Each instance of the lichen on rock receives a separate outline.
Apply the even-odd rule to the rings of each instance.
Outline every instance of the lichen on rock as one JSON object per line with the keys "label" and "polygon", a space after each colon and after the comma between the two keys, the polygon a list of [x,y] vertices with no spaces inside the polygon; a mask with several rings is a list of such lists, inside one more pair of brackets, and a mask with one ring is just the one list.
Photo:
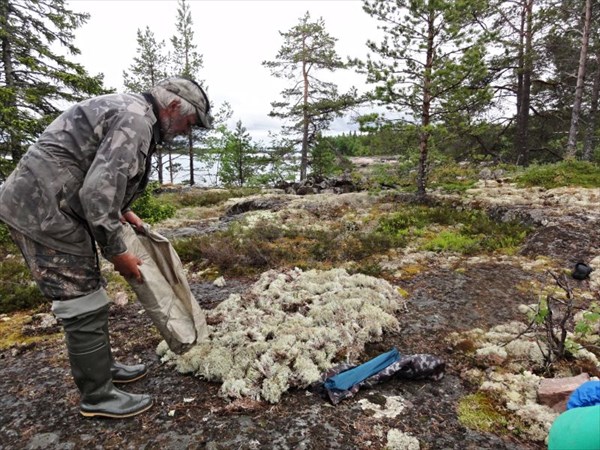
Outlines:
{"label": "lichen on rock", "polygon": [[292,269],[284,272],[266,271],[247,293],[232,295],[213,309],[206,312],[209,329],[209,340],[198,344],[185,354],[177,356],[170,351],[164,342],[158,346],[157,352],[164,362],[172,363],[180,373],[192,373],[206,380],[223,382],[220,393],[225,398],[249,397],[276,403],[290,387],[306,387],[319,379],[320,374],[342,360],[357,362],[366,342],[379,340],[386,331],[397,330],[400,324],[394,315],[405,306],[404,299],[394,287],[386,281],[361,274],[350,275],[343,268],[326,271]]}

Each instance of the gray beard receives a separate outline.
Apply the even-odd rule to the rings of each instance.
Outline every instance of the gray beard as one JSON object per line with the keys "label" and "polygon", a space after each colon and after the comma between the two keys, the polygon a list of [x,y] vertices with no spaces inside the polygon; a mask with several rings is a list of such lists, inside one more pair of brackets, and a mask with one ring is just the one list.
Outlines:
{"label": "gray beard", "polygon": [[170,118],[169,119],[162,121],[161,120],[162,137],[164,142],[168,143],[172,143],[175,136],[175,134],[170,131],[172,122]]}

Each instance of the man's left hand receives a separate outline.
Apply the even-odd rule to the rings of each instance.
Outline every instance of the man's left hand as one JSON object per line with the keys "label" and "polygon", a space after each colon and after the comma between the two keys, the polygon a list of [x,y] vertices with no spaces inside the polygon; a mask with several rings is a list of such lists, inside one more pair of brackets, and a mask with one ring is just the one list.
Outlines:
{"label": "man's left hand", "polygon": [[132,210],[125,212],[122,216],[122,222],[131,224],[136,230],[141,231],[143,227],[143,222]]}

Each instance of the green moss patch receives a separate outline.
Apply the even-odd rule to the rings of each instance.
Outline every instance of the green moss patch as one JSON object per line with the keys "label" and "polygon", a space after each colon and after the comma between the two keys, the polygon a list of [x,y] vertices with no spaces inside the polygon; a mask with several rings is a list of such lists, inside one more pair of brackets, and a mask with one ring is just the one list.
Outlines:
{"label": "green moss patch", "polygon": [[499,411],[493,400],[489,397],[482,393],[476,393],[462,398],[458,405],[457,411],[459,422],[469,429],[485,432],[501,433],[506,427],[508,422],[504,414]]}
{"label": "green moss patch", "polygon": [[25,312],[19,312],[7,317],[0,318],[0,351],[8,349],[15,346],[24,346],[50,340],[57,340],[62,338],[62,332],[55,333],[48,335],[39,335],[27,336],[22,333],[23,326],[27,324],[31,321],[31,313]]}

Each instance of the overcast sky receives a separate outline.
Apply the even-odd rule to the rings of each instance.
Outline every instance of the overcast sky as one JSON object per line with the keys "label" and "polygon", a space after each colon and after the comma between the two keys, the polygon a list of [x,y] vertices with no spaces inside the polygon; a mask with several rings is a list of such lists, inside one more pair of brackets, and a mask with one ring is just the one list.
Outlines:
{"label": "overcast sky", "polygon": [[[283,40],[278,31],[286,32],[297,24],[307,10],[313,19],[323,18],[329,34],[338,39],[336,47],[339,57],[363,57],[367,54],[366,39],[378,36],[377,22],[362,10],[362,0],[190,0],[189,3],[194,24],[194,36],[198,52],[204,56],[204,67],[199,78],[205,80],[211,101],[215,107],[228,100],[234,111],[233,123],[240,119],[255,140],[267,140],[267,130],[278,131],[281,122],[268,116],[272,101],[277,100],[280,92],[286,85],[285,81],[276,79],[261,63],[266,60],[274,60]],[[122,73],[130,66],[136,54],[136,31],[149,26],[158,40],[164,40],[170,48],[170,37],[174,34],[177,11],[177,0],[71,0],[67,3],[73,11],[90,13],[90,20],[76,32],[75,45],[83,52],[77,59],[91,74],[104,73],[106,85],[124,91]],[[336,82],[341,92],[355,85],[361,92],[367,89],[363,75],[338,71],[327,80]],[[333,133],[357,128],[347,119],[335,121],[332,127]]]}

